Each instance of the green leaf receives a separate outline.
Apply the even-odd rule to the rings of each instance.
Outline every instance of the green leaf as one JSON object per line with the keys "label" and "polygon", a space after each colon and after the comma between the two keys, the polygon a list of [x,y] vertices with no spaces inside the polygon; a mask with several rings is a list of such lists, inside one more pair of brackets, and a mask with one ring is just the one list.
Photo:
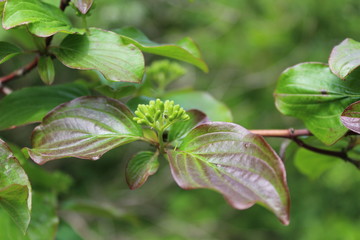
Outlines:
{"label": "green leaf", "polygon": [[300,148],[296,153],[294,159],[294,163],[298,170],[305,175],[312,179],[316,179],[317,178],[327,170],[334,166],[336,166],[334,165],[340,161],[335,157],[330,156],[317,153],[307,150],[303,148]]}
{"label": "green leaf", "polygon": [[53,83],[55,76],[55,70],[53,62],[51,58],[52,57],[45,56],[41,56],[38,62],[38,67],[37,65],[38,71],[38,72],[42,81],[46,84],[50,85]]}
{"label": "green leaf", "polygon": [[175,44],[159,44],[152,41],[147,38],[146,35],[139,30],[131,27],[119,29],[114,31],[119,34],[121,34],[125,42],[134,44],[136,46],[142,51],[175,59],[190,63],[196,66],[205,72],[208,72],[208,68],[206,64],[202,58],[201,54],[197,46],[191,38],[185,38],[179,41]]}
{"label": "green leaf", "polygon": [[31,87],[22,89],[14,92],[4,97],[0,102],[0,130],[6,129],[22,125],[41,121],[42,118],[51,110],[56,106],[60,104],[81,96],[89,94],[88,90],[79,84],[72,83],[63,85],[51,86]]}
{"label": "green leaf", "polygon": [[190,120],[184,121],[179,121],[173,124],[170,128],[168,134],[168,141],[171,142],[175,140],[180,139],[186,135],[190,130],[200,124],[208,121],[208,119],[206,115],[202,112],[198,110],[193,109],[186,112],[190,116]]}
{"label": "green leaf", "polygon": [[360,101],[356,101],[358,102],[353,103],[347,107],[344,111],[341,116],[341,120],[344,125],[349,129],[355,132],[360,134]]}
{"label": "green leaf", "polygon": [[68,157],[75,157],[84,159],[97,160],[105,153],[110,150],[121,145],[135,141],[140,139],[142,135],[141,127],[132,120],[134,116],[128,108],[123,104],[116,100],[103,97],[81,97],[59,106],[52,111],[43,119],[42,124],[35,128],[32,137],[32,141],[33,149],[28,150],[31,158],[38,164],[43,164],[51,160]]}
{"label": "green leaf", "polygon": [[12,219],[16,225],[20,228],[23,233],[25,233],[30,221],[31,201],[31,188],[29,180],[25,172],[11,151],[5,143],[1,139],[0,141],[0,206],[5,209]]}
{"label": "green leaf", "polygon": [[4,29],[10,29],[22,25],[27,25],[30,32],[40,37],[47,37],[59,32],[63,32],[72,34],[75,33],[81,33],[85,31],[71,27],[71,23],[64,13],[57,7],[39,0],[7,0],[5,6],[2,23]]}
{"label": "green leaf", "polygon": [[344,79],[354,70],[360,66],[360,43],[352,39],[347,38],[338,45],[334,47],[330,55],[329,61],[329,65],[332,72],[340,78]]}
{"label": "green leaf", "polygon": [[18,47],[17,46],[7,42],[0,41],[0,64],[4,63],[6,61],[19,54],[22,53],[22,50]]}
{"label": "green leaf", "polygon": [[65,65],[70,68],[85,70],[89,70],[92,69],[100,71],[108,80],[114,81],[133,82],[140,83],[144,72],[144,59],[140,50],[134,46],[124,43],[120,35],[112,32],[94,28],[90,28],[91,35],[69,35],[64,39],[58,48],[53,48],[52,50],[59,60]]}
{"label": "green leaf", "polygon": [[75,5],[82,14],[86,14],[91,7],[93,3],[93,0],[75,0],[74,5],[75,3]]}
{"label": "green leaf", "polygon": [[197,109],[202,111],[208,116],[211,121],[217,121],[230,122],[233,120],[231,111],[226,105],[221,102],[217,100],[207,92],[197,91],[176,91],[163,95],[162,99],[167,100],[165,99],[173,100],[182,107],[187,110],[193,109]]}
{"label": "green leaf", "polygon": [[344,109],[351,103],[360,99],[360,86],[357,81],[353,81],[355,76],[351,75],[347,81],[343,81],[333,74],[326,65],[319,63],[303,63],[290,68],[283,72],[279,79],[275,93],[275,102],[278,109],[281,113],[301,119],[312,133],[323,142],[329,145],[334,143],[342,137],[347,132],[347,128],[340,122],[340,116]]}
{"label": "green leaf", "polygon": [[290,202],[288,189],[286,181],[286,175],[284,166],[281,160],[261,136],[253,134],[239,125],[219,122],[215,123],[208,122],[200,125],[193,129],[184,139],[181,145],[175,150],[168,150],[168,157],[170,164],[173,177],[179,186],[185,189],[208,188],[221,193],[235,209],[245,209],[259,203],[274,212],[283,224],[289,224],[289,207]]}
{"label": "green leaf", "polygon": [[58,219],[56,212],[56,195],[52,192],[41,193],[39,192],[34,192],[33,197],[33,203],[32,216],[30,224],[28,229],[26,235],[17,229],[8,217],[0,210],[0,239],[8,240],[45,240],[54,239],[56,231],[57,231]]}
{"label": "green leaf", "polygon": [[58,240],[84,240],[70,225],[70,224],[62,220],[59,225],[56,237],[55,239]]}
{"label": "green leaf", "polygon": [[159,167],[158,156],[158,152],[155,153],[150,151],[143,151],[138,153],[130,159],[126,167],[126,180],[130,189],[136,189],[142,186],[146,181],[148,177],[156,173]]}

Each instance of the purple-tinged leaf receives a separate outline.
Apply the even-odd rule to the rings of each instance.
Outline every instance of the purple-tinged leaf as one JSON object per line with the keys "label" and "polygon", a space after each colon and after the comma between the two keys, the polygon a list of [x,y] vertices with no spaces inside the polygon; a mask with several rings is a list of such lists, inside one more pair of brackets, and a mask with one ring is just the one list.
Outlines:
{"label": "purple-tinged leaf", "polygon": [[168,157],[170,164],[173,177],[180,187],[186,189],[207,188],[220,192],[234,208],[241,209],[246,209],[258,203],[271,210],[280,220],[286,226],[289,222],[289,211],[290,201],[288,189],[286,181],[286,173],[282,161],[262,137],[251,133],[237,124],[218,122],[208,122],[200,125],[193,129],[183,140],[182,144],[175,150],[168,150]]}
{"label": "purple-tinged leaf", "polygon": [[190,120],[184,121],[179,121],[173,124],[170,128],[168,134],[168,141],[171,142],[175,140],[179,139],[183,137],[193,128],[202,123],[209,121],[205,113],[202,112],[198,110],[193,109],[186,112],[190,116]]}
{"label": "purple-tinged leaf", "polygon": [[82,14],[86,14],[91,7],[93,3],[93,0],[75,0],[74,5],[75,3],[75,5]]}
{"label": "purple-tinged leaf", "polygon": [[159,165],[158,158],[158,152],[144,151],[137,153],[128,163],[126,169],[126,180],[130,189],[136,189],[142,186],[146,181],[148,177],[156,173],[158,169]]}
{"label": "purple-tinged leaf", "polygon": [[22,167],[9,148],[1,139],[0,141],[0,207],[4,208],[10,216],[16,225],[20,228],[23,233],[25,233],[30,221],[31,199],[31,188],[30,183],[26,174]]}
{"label": "purple-tinged leaf", "polygon": [[360,66],[360,43],[352,39],[347,38],[338,45],[334,47],[330,55],[329,62],[329,66],[332,72],[340,78],[344,79],[354,70]]}
{"label": "purple-tinged leaf", "polygon": [[105,153],[110,150],[121,145],[138,140],[142,135],[141,127],[132,120],[133,115],[129,109],[123,104],[116,100],[103,97],[80,97],[70,102],[62,104],[54,109],[43,119],[42,124],[35,128],[32,138],[33,149],[29,149],[29,155],[36,163],[41,164],[51,160],[68,157],[75,157],[84,159],[97,160]]}
{"label": "purple-tinged leaf", "polygon": [[341,116],[341,120],[344,125],[349,129],[355,132],[360,134],[360,101],[356,101],[358,102],[353,103],[347,107],[344,111]]}

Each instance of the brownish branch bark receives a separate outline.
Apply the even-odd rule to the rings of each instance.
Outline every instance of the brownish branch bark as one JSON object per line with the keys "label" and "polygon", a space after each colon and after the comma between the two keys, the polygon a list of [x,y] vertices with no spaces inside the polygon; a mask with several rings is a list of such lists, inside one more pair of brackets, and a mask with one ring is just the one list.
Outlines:
{"label": "brownish branch bark", "polygon": [[35,57],[32,62],[31,62],[27,65],[5,76],[1,77],[0,78],[0,86],[1,88],[1,84],[6,82],[17,78],[23,76],[29,72],[37,66],[39,58],[37,57]]}
{"label": "brownish branch bark", "polygon": [[312,136],[312,134],[309,130],[305,129],[296,129],[298,130],[292,129],[260,129],[256,130],[251,130],[249,131],[255,134],[260,135],[264,137],[274,137],[289,138],[291,139],[295,137],[302,136]]}

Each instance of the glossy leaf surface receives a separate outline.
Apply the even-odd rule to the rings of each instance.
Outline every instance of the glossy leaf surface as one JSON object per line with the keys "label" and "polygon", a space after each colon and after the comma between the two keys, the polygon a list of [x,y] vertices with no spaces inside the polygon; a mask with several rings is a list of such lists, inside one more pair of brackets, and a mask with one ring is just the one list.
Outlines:
{"label": "glossy leaf surface", "polygon": [[133,44],[143,51],[154,54],[176,59],[190,63],[196,66],[205,72],[208,72],[208,68],[206,64],[202,58],[201,54],[197,46],[191,38],[185,38],[181,40],[174,44],[159,44],[152,41],[143,33],[137,29],[129,27],[131,28],[124,28],[114,31],[123,36],[125,42]]}
{"label": "glossy leaf surface", "polygon": [[158,156],[158,152],[144,151],[142,151],[133,156],[128,163],[126,169],[126,180],[130,189],[136,189],[142,186],[146,181],[148,177],[156,173],[159,167]]}
{"label": "glossy leaf surface", "polygon": [[112,32],[94,28],[90,28],[91,35],[69,35],[63,40],[59,47],[52,50],[59,60],[65,65],[70,68],[84,70],[88,70],[92,69],[97,70],[103,74],[108,80],[114,81],[135,82],[140,83],[144,72],[144,59],[140,50],[134,46],[128,44],[123,41],[120,35]]}
{"label": "glossy leaf surface", "polygon": [[74,5],[75,3],[75,5],[82,14],[86,14],[91,7],[93,3],[93,0],[75,0]]}
{"label": "glossy leaf surface", "polygon": [[279,78],[275,94],[277,108],[281,113],[301,119],[312,133],[323,142],[329,145],[334,143],[346,133],[347,129],[340,121],[340,115],[347,106],[360,98],[360,86],[356,80],[354,82],[351,75],[347,81],[343,81],[333,74],[327,66],[320,63],[303,63],[287,69]]}
{"label": "glossy leaf surface", "polygon": [[31,188],[29,180],[25,172],[11,151],[5,143],[1,139],[0,142],[0,207],[7,211],[7,212],[14,222],[11,223],[17,225],[20,229],[24,234],[30,222],[31,198]]}
{"label": "glossy leaf surface", "polygon": [[59,85],[53,86],[31,87],[18,90],[0,100],[0,130],[36,122],[40,122],[45,115],[51,110],[58,105],[84,95],[88,95],[89,93],[88,89],[79,84],[72,83],[70,84]]}
{"label": "glossy leaf surface", "polygon": [[213,96],[206,92],[198,91],[175,91],[164,95],[161,99],[168,100],[174,100],[174,102],[178,104],[186,110],[195,109],[201,110],[203,112],[208,116],[211,121],[216,121],[231,122],[233,119],[232,114],[229,108],[224,104],[213,97]]}
{"label": "glossy leaf surface", "polygon": [[193,109],[186,112],[190,116],[190,120],[184,121],[179,121],[173,124],[170,128],[168,134],[168,141],[171,142],[175,140],[180,139],[186,135],[191,129],[200,124],[208,121],[208,119],[206,115],[202,112],[198,110]]}
{"label": "glossy leaf surface", "polygon": [[33,208],[31,212],[32,216],[30,224],[28,229],[25,235],[20,231],[16,227],[10,219],[9,219],[0,208],[0,239],[8,240],[47,240],[54,239],[58,224],[59,221],[56,213],[57,207],[56,196],[53,192],[49,191],[50,192],[34,192],[33,197]]}
{"label": "glossy leaf surface", "polygon": [[347,38],[338,45],[334,47],[331,53],[329,60],[329,65],[332,72],[336,75],[342,79],[344,79],[354,70],[360,66],[360,43],[352,39]]}
{"label": "glossy leaf surface", "polygon": [[290,200],[286,180],[284,167],[282,161],[265,141],[262,137],[255,135],[238,125],[230,123],[213,122],[199,125],[190,132],[184,139],[181,145],[175,150],[168,150],[168,157],[170,164],[173,177],[180,187],[187,189],[206,188],[220,192],[234,208],[241,209],[245,209],[259,203],[274,212],[283,224],[289,224],[289,208]]}
{"label": "glossy leaf surface", "polygon": [[7,0],[5,6],[2,24],[5,29],[10,29],[22,25],[27,25],[30,32],[40,37],[47,37],[53,35],[58,32],[72,33],[81,32],[83,30],[76,29],[71,26],[71,23],[64,13],[57,7],[50,4],[45,3],[39,0]]}
{"label": "glossy leaf surface", "polygon": [[106,152],[116,147],[139,139],[142,135],[142,129],[132,120],[133,114],[125,105],[118,101],[103,97],[81,97],[59,106],[52,111],[43,119],[42,124],[35,128],[32,138],[33,149],[29,149],[30,156],[37,164],[42,164],[50,160],[68,157],[75,157],[85,159],[97,160]]}
{"label": "glossy leaf surface", "polygon": [[360,101],[358,101],[348,106],[344,111],[341,116],[341,120],[344,125],[349,129],[355,132],[360,134]]}
{"label": "glossy leaf surface", "polygon": [[41,56],[38,63],[38,72],[40,76],[41,79],[45,84],[50,85],[53,83],[55,76],[55,70],[53,62],[51,58],[52,57]]}
{"label": "glossy leaf surface", "polygon": [[15,45],[12,44],[7,42],[0,41],[0,64],[4,62],[21,53],[22,51],[20,48]]}

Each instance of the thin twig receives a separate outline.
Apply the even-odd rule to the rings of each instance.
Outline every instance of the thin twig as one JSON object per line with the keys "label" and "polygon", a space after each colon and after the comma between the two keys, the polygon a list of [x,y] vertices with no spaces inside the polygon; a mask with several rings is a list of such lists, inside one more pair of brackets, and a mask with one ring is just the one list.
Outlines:
{"label": "thin twig", "polygon": [[[27,65],[5,76],[1,77],[0,78],[0,83],[4,83],[6,82],[17,78],[23,76],[29,72],[37,66],[39,58],[37,57],[35,57],[32,62],[31,62]],[[1,84],[0,86],[1,88]]]}
{"label": "thin twig", "polygon": [[292,129],[259,129],[255,130],[251,130],[249,131],[255,134],[260,135],[264,137],[274,137],[289,138],[291,139],[295,137],[302,136],[312,136],[313,134],[307,129],[296,129],[298,130]]}
{"label": "thin twig", "polygon": [[346,151],[334,151],[323,149],[317,148],[313,146],[307,144],[301,140],[297,137],[294,137],[293,140],[297,145],[311,151],[325,155],[337,157],[343,160],[352,164],[359,169],[360,169],[360,161],[353,159],[348,156]]}

